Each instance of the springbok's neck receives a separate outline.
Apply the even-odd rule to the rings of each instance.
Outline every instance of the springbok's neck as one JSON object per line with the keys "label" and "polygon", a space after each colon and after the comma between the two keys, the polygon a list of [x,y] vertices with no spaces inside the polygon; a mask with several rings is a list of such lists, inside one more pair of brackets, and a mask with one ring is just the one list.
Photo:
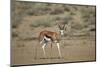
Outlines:
{"label": "springbok's neck", "polygon": [[64,37],[64,30],[60,30],[59,33],[61,37]]}
{"label": "springbok's neck", "polygon": [[65,35],[61,35],[60,31],[59,34],[59,36],[61,40],[64,36]]}

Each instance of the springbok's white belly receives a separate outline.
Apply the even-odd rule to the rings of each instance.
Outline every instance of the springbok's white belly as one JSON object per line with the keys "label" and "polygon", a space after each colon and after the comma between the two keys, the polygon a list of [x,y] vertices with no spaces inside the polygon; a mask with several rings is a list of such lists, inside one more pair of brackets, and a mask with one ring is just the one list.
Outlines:
{"label": "springbok's white belly", "polygon": [[51,39],[46,37],[45,35],[44,38],[46,41],[51,41]]}

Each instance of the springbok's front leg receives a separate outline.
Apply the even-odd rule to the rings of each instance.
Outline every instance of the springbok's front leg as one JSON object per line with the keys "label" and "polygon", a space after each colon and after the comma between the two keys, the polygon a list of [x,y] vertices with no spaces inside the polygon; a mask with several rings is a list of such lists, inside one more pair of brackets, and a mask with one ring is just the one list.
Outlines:
{"label": "springbok's front leg", "polygon": [[61,44],[57,43],[57,46],[60,58],[62,58],[60,47],[60,45]]}

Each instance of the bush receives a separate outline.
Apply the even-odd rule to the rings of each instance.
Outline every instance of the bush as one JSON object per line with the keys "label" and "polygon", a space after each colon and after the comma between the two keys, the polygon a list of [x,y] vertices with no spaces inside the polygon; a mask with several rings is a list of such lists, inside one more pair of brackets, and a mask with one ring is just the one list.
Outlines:
{"label": "bush", "polygon": [[50,14],[54,15],[64,13],[64,11],[62,9],[58,8],[59,9],[55,9],[50,12]]}
{"label": "bush", "polygon": [[36,20],[32,22],[31,27],[37,27],[41,26],[46,27],[50,27],[54,25],[55,23],[55,19],[56,18],[47,16],[46,18],[41,18],[43,19]]}

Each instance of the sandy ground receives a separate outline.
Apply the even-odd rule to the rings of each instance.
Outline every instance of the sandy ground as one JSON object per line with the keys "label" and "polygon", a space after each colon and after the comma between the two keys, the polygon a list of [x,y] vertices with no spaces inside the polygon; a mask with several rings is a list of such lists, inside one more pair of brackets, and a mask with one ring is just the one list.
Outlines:
{"label": "sandy ground", "polygon": [[[37,64],[50,63],[54,63],[67,62],[82,61],[94,61],[95,59],[95,40],[88,38],[83,39],[73,38],[74,39],[69,39],[63,40],[64,42],[64,44],[61,44],[60,47],[61,49],[62,57],[60,60],[56,45],[54,43],[52,48],[51,50],[50,43],[47,47],[46,45],[46,58],[44,57],[43,52],[43,51],[37,40],[23,41],[16,42],[16,41],[14,42],[13,40],[14,44],[15,42],[16,44],[11,45],[12,49],[12,64],[15,65],[31,64]],[[37,49],[37,59],[35,59],[36,53],[35,54],[36,49],[35,51],[36,46],[38,46]]]}
{"label": "sandy ground", "polygon": [[[15,31],[17,31],[18,36],[16,37],[12,37],[11,44],[11,64],[14,65],[20,65],[33,64],[37,64],[54,63],[70,62],[81,61],[92,61],[96,60],[95,51],[96,53],[95,49],[96,51],[95,46],[96,48],[95,41],[95,32],[91,32],[91,35],[89,36],[70,36],[66,37],[60,42],[60,46],[61,50],[62,58],[59,58],[58,49],[57,51],[57,47],[54,43],[52,49],[49,43],[46,47],[46,58],[44,57],[42,48],[40,47],[43,45],[40,45],[37,39],[33,38],[34,36],[37,37],[38,37],[39,32],[45,29],[55,31],[57,31],[57,27],[56,26],[49,28],[50,27],[46,28],[40,28],[42,27],[34,28],[30,27],[31,22],[29,22],[33,20],[31,19],[38,19],[38,17],[37,17],[31,16],[32,17],[27,17],[23,18],[23,19],[22,23],[17,27],[19,28],[13,29],[12,30],[12,34]],[[37,59],[35,59],[36,54],[36,50],[37,52]],[[37,50],[34,48],[36,48],[37,45]],[[41,18],[43,17],[39,17],[40,18]],[[62,43],[63,42],[65,43]]]}

